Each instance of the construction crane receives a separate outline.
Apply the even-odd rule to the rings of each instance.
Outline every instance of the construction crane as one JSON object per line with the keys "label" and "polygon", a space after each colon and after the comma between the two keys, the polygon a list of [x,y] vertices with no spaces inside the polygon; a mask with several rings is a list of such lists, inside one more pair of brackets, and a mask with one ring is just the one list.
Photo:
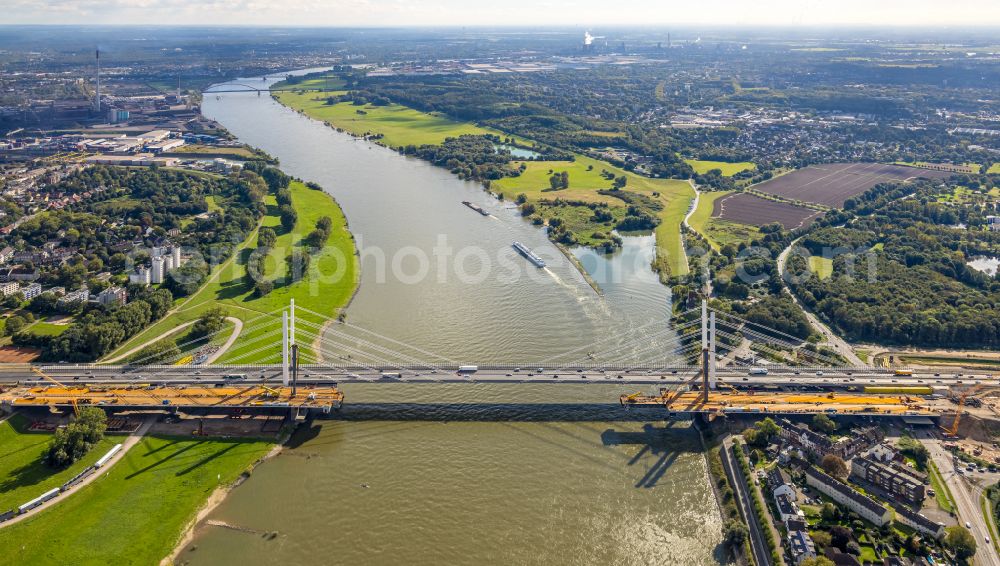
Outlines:
{"label": "construction crane", "polygon": [[946,434],[950,437],[955,437],[957,434],[966,400],[969,396],[983,388],[986,385],[981,383],[967,389],[960,394],[958,401],[958,409],[954,420],[950,428],[944,429]]}
{"label": "construction crane", "polygon": [[66,385],[56,380],[42,371],[36,367],[32,365],[31,371],[46,380],[51,382],[57,386],[67,389],[69,388]]}
{"label": "construction crane", "polygon": [[[64,384],[56,380],[42,371],[36,367],[32,365],[31,371],[48,381],[52,382],[55,385],[64,389],[68,389]],[[79,417],[80,413],[76,397],[74,396],[72,399],[72,404],[75,416]]]}

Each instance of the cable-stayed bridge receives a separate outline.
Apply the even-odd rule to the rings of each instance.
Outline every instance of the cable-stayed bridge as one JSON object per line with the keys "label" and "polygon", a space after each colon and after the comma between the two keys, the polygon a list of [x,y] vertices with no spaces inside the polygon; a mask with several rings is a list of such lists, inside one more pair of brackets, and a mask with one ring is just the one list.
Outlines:
{"label": "cable-stayed bridge", "polygon": [[[291,302],[287,308],[257,315],[245,322],[239,340],[226,352],[211,355],[221,363],[198,363],[210,358],[204,352],[230,332],[228,328],[180,343],[172,355],[140,354],[125,365],[96,364],[10,365],[0,367],[0,382],[20,386],[0,396],[0,402],[32,401],[65,407],[69,399],[104,405],[137,405],[132,390],[159,391],[138,405],[185,406],[198,397],[221,408],[240,407],[309,406],[300,393],[308,389],[316,393],[348,383],[616,383],[663,387],[658,395],[623,395],[622,404],[685,406],[689,412],[716,412],[736,406],[794,405],[796,411],[828,412],[842,402],[849,412],[930,413],[929,404],[873,396],[887,388],[930,388],[986,381],[986,377],[928,374],[897,368],[853,366],[836,353],[792,335],[702,303],[699,307],[676,313],[667,321],[656,321],[637,328],[628,337],[610,336],[602,341],[535,360],[479,363],[474,360],[458,360],[298,306]],[[838,391],[839,397],[781,397],[795,392]],[[253,388],[252,394],[225,393],[226,403],[216,399],[224,392],[206,390]],[[326,410],[339,406],[339,398],[322,405]],[[172,388],[185,391],[176,399],[165,390]],[[59,393],[59,402],[52,401],[58,388],[80,390]]]}

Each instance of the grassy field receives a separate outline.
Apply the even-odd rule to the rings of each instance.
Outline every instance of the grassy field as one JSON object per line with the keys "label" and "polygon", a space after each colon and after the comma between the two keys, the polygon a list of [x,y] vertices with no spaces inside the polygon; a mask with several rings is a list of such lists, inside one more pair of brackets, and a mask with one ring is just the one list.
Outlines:
{"label": "grassy field", "polygon": [[106,438],[93,447],[91,451],[73,465],[63,469],[52,469],[43,462],[51,439],[51,434],[26,432],[29,421],[20,415],[15,415],[0,425],[0,512],[5,512],[22,504],[53,488],[61,485],[109,451],[120,440],[115,437]]}
{"label": "grassy field", "polygon": [[43,321],[39,321],[27,327],[27,331],[38,336],[58,336],[67,330],[71,326],[68,324],[55,324]]}
{"label": "grassy field", "polygon": [[819,279],[825,279],[831,276],[833,272],[833,260],[830,258],[826,258],[819,256],[810,256],[809,261],[809,269],[819,277]]}
{"label": "grassy field", "polygon": [[715,161],[688,159],[683,160],[694,169],[697,174],[704,174],[713,169],[717,169],[721,170],[723,176],[731,176],[742,171],[755,169],[756,165],[751,162],[738,162],[734,163]]}
{"label": "grassy field", "polygon": [[256,441],[146,437],[104,476],[55,506],[23,522],[0,530],[0,548],[6,560],[13,564],[156,564],[171,552],[182,532],[211,492],[236,480],[242,472],[270,450],[270,442]]}
{"label": "grassy field", "polygon": [[931,484],[935,492],[935,499],[939,507],[944,511],[950,513],[954,512],[955,508],[953,498],[947,485],[942,478],[938,469],[933,461],[928,460],[928,473]]}
{"label": "grassy field", "polygon": [[689,219],[689,223],[692,228],[706,238],[713,250],[718,251],[724,246],[732,244],[746,243],[760,235],[758,227],[712,217],[712,213],[717,200],[735,192],[733,191],[709,191],[701,193],[699,200],[698,207]]}
{"label": "grassy field", "polygon": [[198,144],[189,144],[171,150],[171,153],[196,155],[200,154],[217,155],[225,155],[239,158],[250,159],[256,157],[260,157],[252,151],[244,147],[229,147],[209,146]]}
{"label": "grassy field", "polygon": [[987,172],[990,174],[1000,174],[1000,162],[996,162],[998,163],[993,163],[989,168]]}
{"label": "grassy field", "polygon": [[348,102],[326,105],[326,97],[340,92],[279,92],[274,95],[278,101],[294,109],[302,111],[309,117],[329,123],[354,135],[377,133],[383,135],[382,141],[388,146],[399,147],[408,145],[439,144],[447,138],[467,134],[497,133],[466,122],[455,121],[441,115],[426,113],[396,104],[381,106],[368,105],[356,106]]}
{"label": "grassy field", "polygon": [[326,73],[318,73],[314,76],[304,79],[299,82],[290,85],[287,81],[282,81],[274,84],[271,88],[271,92],[284,91],[289,91],[309,89],[316,89],[330,91],[344,88],[345,83],[332,72]]}
{"label": "grassy field", "polygon": [[[320,217],[328,216],[334,221],[331,236],[321,252],[312,256],[308,277],[289,285],[277,284],[271,294],[256,299],[245,279],[247,259],[256,247],[257,237],[256,229],[240,246],[232,258],[217,268],[205,285],[193,295],[178,302],[171,314],[134,337],[107,357],[113,357],[158,336],[179,324],[195,319],[208,309],[217,306],[222,307],[228,314],[247,323],[237,342],[218,362],[249,363],[273,361],[279,353],[276,348],[264,352],[250,353],[267,342],[253,340],[280,330],[280,319],[273,317],[256,318],[288,305],[291,298],[295,298],[297,305],[313,310],[331,318],[348,302],[358,284],[359,270],[352,236],[346,228],[346,220],[336,202],[324,192],[310,189],[297,180],[290,185],[294,207],[299,214],[295,229],[289,232],[282,231],[274,196],[267,195],[268,211],[261,224],[275,229],[278,237],[267,264],[267,273],[272,276],[284,269],[284,258],[312,230]],[[301,320],[318,324],[322,322],[318,317],[301,315]]]}
{"label": "grassy field", "polygon": [[[665,206],[660,213],[661,224],[656,229],[658,252],[665,260],[672,275],[687,275],[688,269],[680,237],[680,226],[695,192],[687,181],[648,178],[617,168],[605,162],[577,154],[574,161],[536,161],[514,162],[513,166],[518,167],[523,163],[526,169],[519,177],[510,177],[495,181],[491,185],[492,190],[502,193],[507,200],[514,200],[518,194],[523,194],[531,201],[560,198],[566,200],[605,203],[613,207],[623,207],[624,203],[615,197],[599,194],[598,190],[611,188],[611,181],[602,176],[602,169],[618,177],[625,175],[628,180],[624,190],[648,195],[659,200]],[[570,188],[557,191],[548,191],[550,172],[568,172]]]}

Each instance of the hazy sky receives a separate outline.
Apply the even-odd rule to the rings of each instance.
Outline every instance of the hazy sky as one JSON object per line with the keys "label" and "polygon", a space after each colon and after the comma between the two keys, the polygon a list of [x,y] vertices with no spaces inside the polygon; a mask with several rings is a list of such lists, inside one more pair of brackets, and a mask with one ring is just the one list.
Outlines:
{"label": "hazy sky", "polygon": [[0,0],[4,15],[1,23],[20,24],[163,24],[357,26],[442,25],[594,26],[632,24],[814,25],[856,24],[875,25],[1000,25],[1000,0],[684,0],[472,0]]}

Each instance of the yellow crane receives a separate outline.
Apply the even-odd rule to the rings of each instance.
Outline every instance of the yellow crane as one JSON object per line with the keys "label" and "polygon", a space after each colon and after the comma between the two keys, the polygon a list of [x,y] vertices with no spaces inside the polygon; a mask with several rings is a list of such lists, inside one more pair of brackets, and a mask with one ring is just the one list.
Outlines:
{"label": "yellow crane", "polygon": [[944,430],[951,437],[957,436],[963,410],[967,398],[985,386],[985,384],[980,383],[963,391],[959,397],[958,404],[958,409],[954,420],[950,428]]}
{"label": "yellow crane", "polygon": [[[48,381],[52,382],[55,385],[64,389],[68,389],[68,387],[45,373],[36,367],[32,365],[31,371],[36,374]],[[72,397],[72,405],[74,410],[74,414],[79,418],[79,409],[76,396]]]}

